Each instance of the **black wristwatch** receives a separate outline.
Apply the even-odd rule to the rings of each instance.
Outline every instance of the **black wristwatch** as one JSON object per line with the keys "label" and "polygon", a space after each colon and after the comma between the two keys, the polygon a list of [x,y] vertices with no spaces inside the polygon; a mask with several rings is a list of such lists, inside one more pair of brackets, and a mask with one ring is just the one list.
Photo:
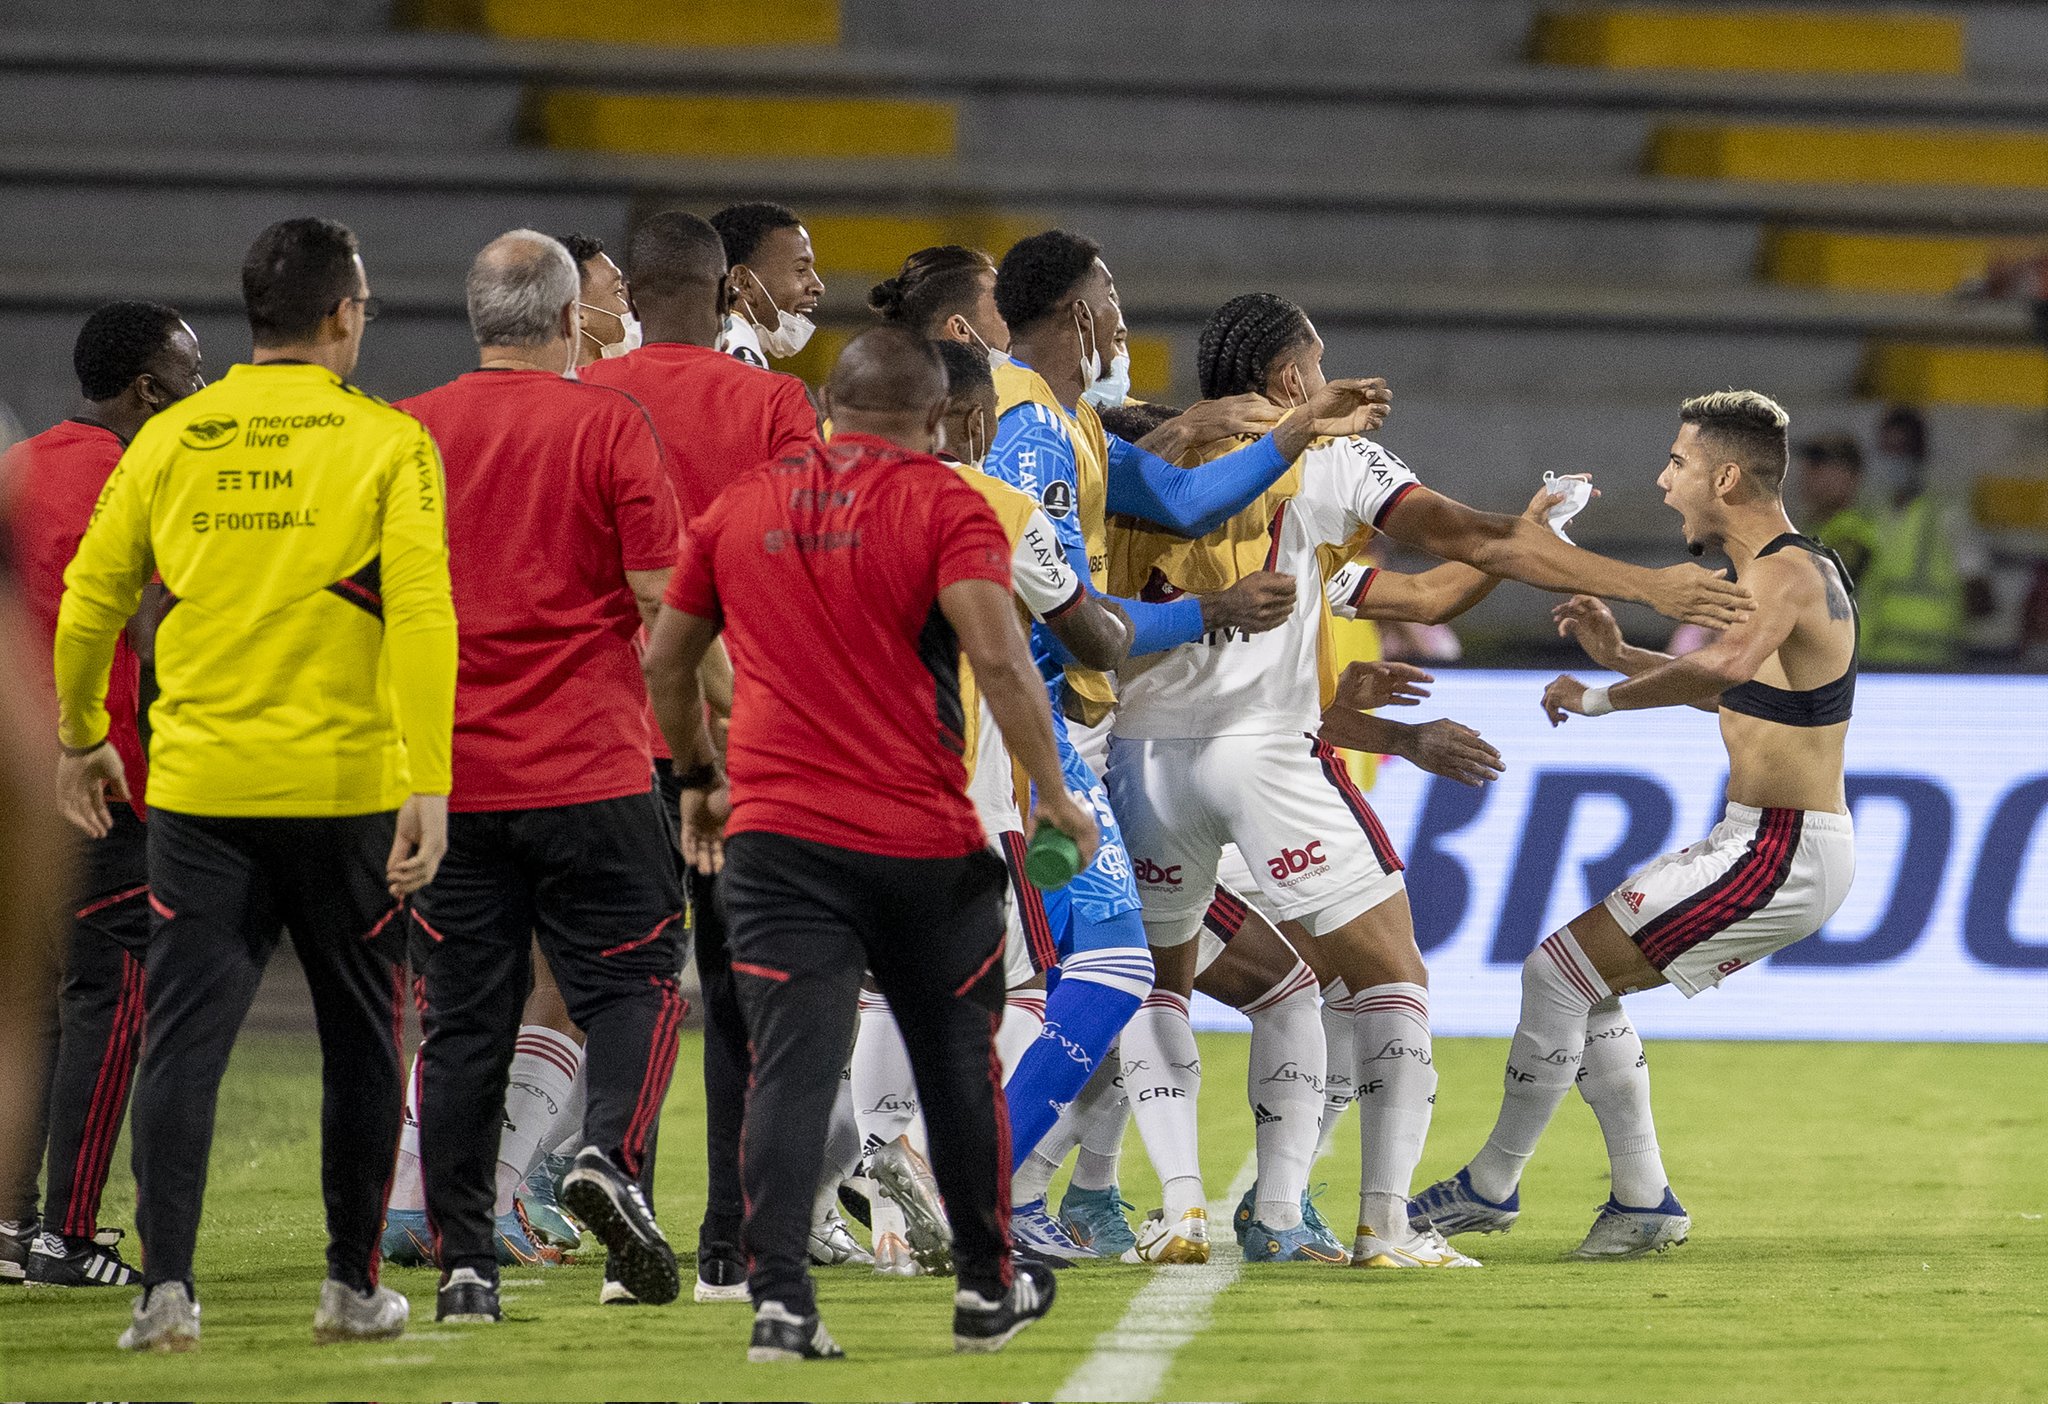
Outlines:
{"label": "black wristwatch", "polygon": [[716,788],[720,780],[715,766],[707,762],[675,775],[675,784],[679,790],[710,790]]}

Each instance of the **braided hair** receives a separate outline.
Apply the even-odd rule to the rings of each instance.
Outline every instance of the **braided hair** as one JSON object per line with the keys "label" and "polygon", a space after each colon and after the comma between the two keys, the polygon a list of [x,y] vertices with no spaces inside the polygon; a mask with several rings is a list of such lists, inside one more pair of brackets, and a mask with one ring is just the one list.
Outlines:
{"label": "braided hair", "polygon": [[1270,366],[1285,352],[1309,343],[1314,335],[1306,314],[1298,305],[1276,295],[1261,292],[1238,295],[1210,315],[1200,334],[1197,356],[1199,382],[1203,398],[1213,399],[1250,392],[1264,392]]}

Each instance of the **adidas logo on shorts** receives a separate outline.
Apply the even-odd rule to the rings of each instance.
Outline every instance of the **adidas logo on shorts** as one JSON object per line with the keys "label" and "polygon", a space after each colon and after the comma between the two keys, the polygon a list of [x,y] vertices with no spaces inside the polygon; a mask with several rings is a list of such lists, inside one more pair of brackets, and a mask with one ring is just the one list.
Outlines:
{"label": "adidas logo on shorts", "polygon": [[1644,894],[1633,891],[1621,893],[1622,901],[1628,906],[1632,913],[1640,913],[1644,899]]}

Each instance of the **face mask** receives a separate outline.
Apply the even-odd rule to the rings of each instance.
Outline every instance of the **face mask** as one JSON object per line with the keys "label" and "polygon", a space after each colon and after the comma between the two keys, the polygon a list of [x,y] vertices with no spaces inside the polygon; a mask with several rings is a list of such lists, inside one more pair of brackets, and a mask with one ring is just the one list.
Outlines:
{"label": "face mask", "polygon": [[815,331],[815,323],[808,317],[780,309],[759,279],[749,268],[749,273],[763,297],[777,316],[777,325],[771,328],[755,322],[762,347],[768,354],[780,358],[794,356],[805,346]]}
{"label": "face mask", "polygon": [[981,351],[992,369],[1002,358],[974,329],[963,317],[958,320],[968,336]]}
{"label": "face mask", "polygon": [[1084,390],[1099,381],[1104,374],[1099,342],[1091,348],[1089,343],[1093,329],[1093,313],[1086,303],[1079,306],[1088,313],[1085,330],[1081,318],[1076,316],[1077,350],[1080,354],[1080,368]]}
{"label": "face mask", "polygon": [[1901,490],[1917,485],[1923,474],[1923,465],[1909,456],[1902,454],[1880,452],[1872,455],[1869,461],[1871,469],[1878,480],[1894,490]]}
{"label": "face mask", "polygon": [[[595,311],[606,312],[618,318],[623,329],[622,340],[608,344],[600,343],[600,359],[609,359],[624,355],[640,347],[643,343],[643,332],[639,322],[630,311],[616,312],[586,303],[578,303],[582,307]],[[596,341],[596,337],[585,328],[582,334]]]}
{"label": "face mask", "polygon": [[1130,398],[1130,357],[1128,351],[1120,351],[1113,357],[1108,373],[1083,392],[1082,398],[1098,408],[1110,408],[1123,405]]}

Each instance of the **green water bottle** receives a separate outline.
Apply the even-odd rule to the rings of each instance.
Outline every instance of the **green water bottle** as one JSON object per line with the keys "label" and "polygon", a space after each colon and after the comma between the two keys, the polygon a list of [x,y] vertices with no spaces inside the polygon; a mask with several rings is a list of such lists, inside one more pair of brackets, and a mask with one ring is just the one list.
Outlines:
{"label": "green water bottle", "polygon": [[1072,881],[1082,867],[1080,851],[1074,839],[1049,823],[1041,823],[1028,846],[1024,862],[1025,873],[1032,883],[1042,890],[1051,891],[1062,888]]}

